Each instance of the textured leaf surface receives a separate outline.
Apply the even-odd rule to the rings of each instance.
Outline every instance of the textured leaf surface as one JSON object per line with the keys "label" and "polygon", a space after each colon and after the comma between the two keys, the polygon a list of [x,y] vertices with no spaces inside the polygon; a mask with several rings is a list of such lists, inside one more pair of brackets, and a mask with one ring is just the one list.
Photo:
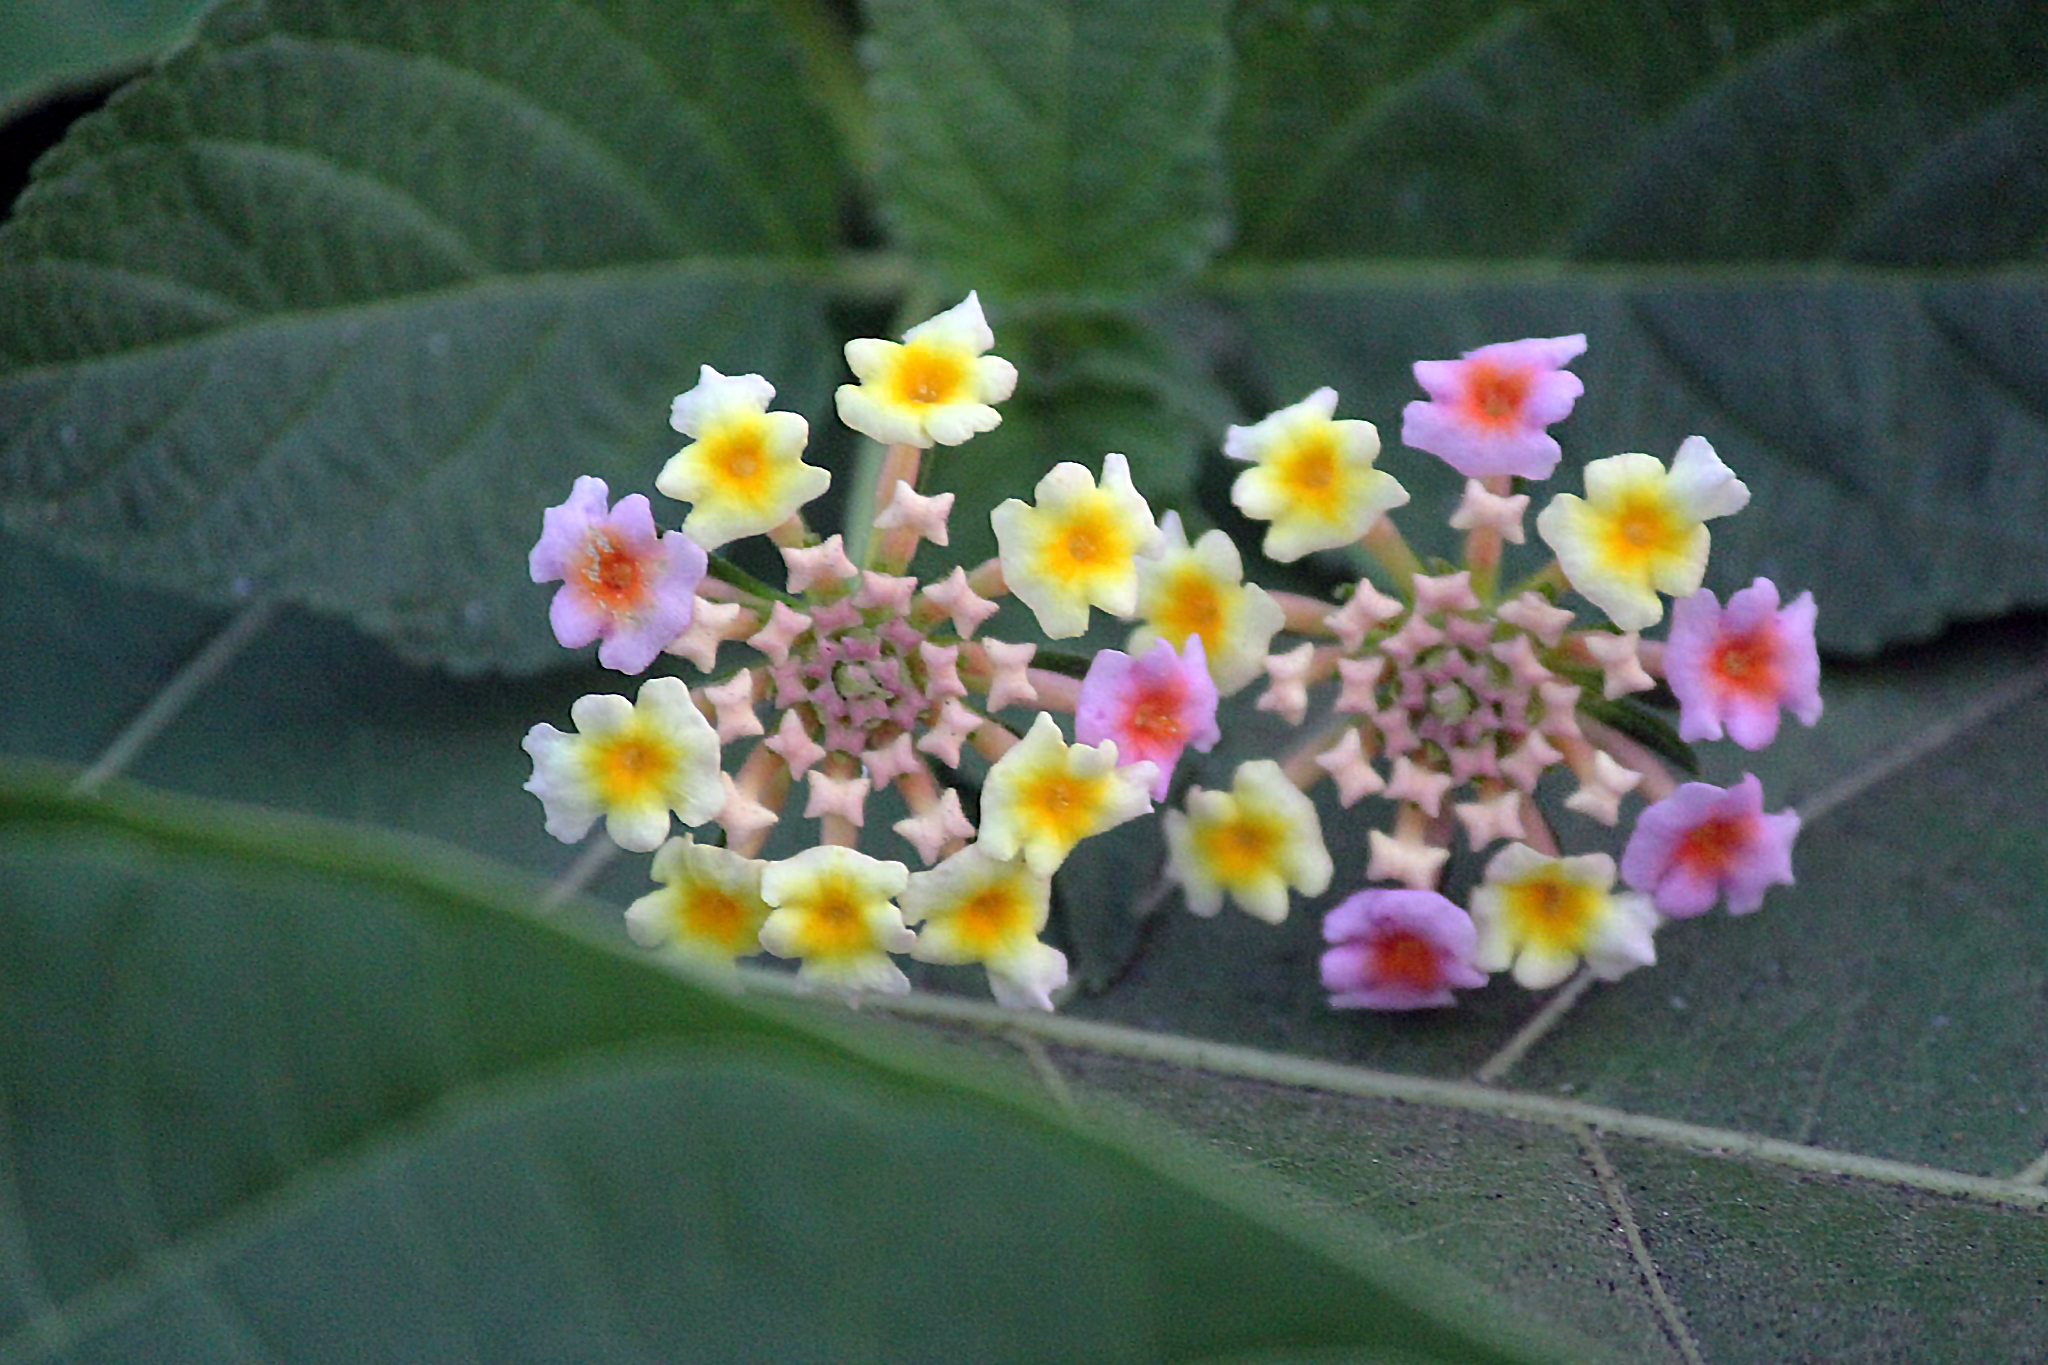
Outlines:
{"label": "textured leaf surface", "polygon": [[1223,239],[1223,177],[1216,128],[1223,111],[1228,51],[1221,28],[1221,0],[1027,0],[871,0],[874,105],[884,149],[879,173],[883,208],[911,252],[968,283],[1015,292],[1128,291],[1169,280],[1201,264]]}
{"label": "textured leaf surface", "polygon": [[0,115],[63,86],[90,81],[157,55],[191,28],[204,0],[19,0],[0,9]]}
{"label": "textured leaf surface", "polygon": [[257,823],[220,808],[76,801],[20,776],[0,782],[0,871],[14,894],[0,930],[11,978],[0,1012],[9,1201],[0,1210],[0,1355],[21,1360],[215,1359],[252,1352],[291,1359],[828,1359],[1156,1359],[1317,1346],[1457,1361],[1549,1358],[1412,1304],[1436,1284],[1395,1257],[1337,1250],[1261,1209],[1257,1191],[1203,1192],[1195,1170],[1061,1124],[1041,1103],[962,1083],[910,1053],[851,1042],[824,1012],[775,1010],[651,969],[518,911],[510,885],[412,846],[383,845],[327,827]]}
{"label": "textured leaf surface", "polygon": [[744,8],[532,0],[506,7],[327,4],[230,5],[211,16],[195,45],[81,125],[41,166],[0,241],[0,482],[8,524],[152,582],[220,600],[253,586],[349,615],[408,652],[467,666],[537,667],[551,646],[539,621],[510,605],[539,514],[583,471],[638,489],[671,445],[663,407],[702,362],[774,375],[790,405],[817,415],[831,358],[812,264],[829,241],[840,181],[831,135],[800,97],[761,101],[761,88],[794,88],[797,64],[764,14]]}

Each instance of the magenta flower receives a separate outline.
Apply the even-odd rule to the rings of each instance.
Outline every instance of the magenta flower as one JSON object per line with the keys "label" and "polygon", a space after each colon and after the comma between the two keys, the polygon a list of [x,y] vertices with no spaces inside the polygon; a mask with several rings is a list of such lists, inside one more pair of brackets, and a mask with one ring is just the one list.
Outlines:
{"label": "magenta flower", "polygon": [[1753,751],[1772,743],[1780,724],[1780,708],[1789,709],[1804,725],[1812,726],[1822,713],[1815,631],[1816,606],[1809,591],[1781,608],[1779,590],[1769,579],[1760,578],[1732,595],[1724,609],[1707,589],[1675,603],[1663,664],[1668,684],[1680,703],[1679,734],[1688,741],[1727,738]]}
{"label": "magenta flower", "polygon": [[1466,353],[1459,361],[1415,361],[1413,374],[1430,399],[1407,403],[1403,416],[1402,442],[1438,456],[1469,478],[1510,475],[1539,479],[1549,477],[1561,457],[1560,446],[1544,429],[1568,416],[1584,387],[1579,377],[1562,368],[1587,349],[1584,334],[1489,344]]}
{"label": "magenta flower", "polygon": [[1085,746],[1114,741],[1119,766],[1144,761],[1154,762],[1158,769],[1152,792],[1154,799],[1165,799],[1175,763],[1189,744],[1206,753],[1221,739],[1217,722],[1218,692],[1208,670],[1200,636],[1189,636],[1182,654],[1162,638],[1138,659],[1115,649],[1098,651],[1083,681],[1075,713],[1077,741]]}
{"label": "magenta flower", "polygon": [[1476,928],[1464,910],[1434,891],[1401,889],[1359,891],[1326,914],[1322,928],[1328,947],[1320,959],[1321,980],[1335,1009],[1407,1010],[1452,1005],[1452,990],[1483,986],[1489,977],[1470,962],[1476,946]]}
{"label": "magenta flower", "polygon": [[1728,790],[1703,783],[1686,783],[1642,813],[1624,851],[1619,870],[1629,886],[1651,896],[1658,912],[1676,918],[1702,914],[1725,894],[1730,914],[1747,914],[1758,908],[1769,885],[1792,885],[1791,846],[1801,824],[1795,811],[1763,813],[1761,783],[1751,774]]}
{"label": "magenta flower", "polygon": [[609,508],[607,484],[597,477],[578,477],[566,502],[544,511],[542,535],[530,553],[529,568],[534,583],[563,582],[550,606],[550,622],[560,645],[577,650],[600,638],[599,661],[606,667],[629,674],[639,674],[690,625],[697,587],[707,572],[707,553],[678,530],[658,535],[647,498],[633,493]]}

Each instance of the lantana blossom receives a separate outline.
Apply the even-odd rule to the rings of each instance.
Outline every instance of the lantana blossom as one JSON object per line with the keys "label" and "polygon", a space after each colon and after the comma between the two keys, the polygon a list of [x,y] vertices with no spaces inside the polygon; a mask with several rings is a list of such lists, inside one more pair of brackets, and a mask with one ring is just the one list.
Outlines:
{"label": "lantana blossom", "polygon": [[693,505],[683,523],[683,532],[708,549],[776,528],[829,488],[830,473],[800,460],[808,440],[808,423],[800,414],[767,410],[776,391],[760,374],[727,376],[704,364],[698,385],[672,400],[671,426],[694,440],[669,459],[654,481],[658,492]]}
{"label": "lantana blossom", "polygon": [[1182,886],[1188,908],[1197,915],[1212,916],[1221,909],[1226,894],[1250,915],[1278,924],[1288,914],[1290,889],[1311,897],[1327,890],[1334,871],[1313,803],[1272,760],[1252,760],[1237,767],[1230,790],[1190,789],[1183,809],[1165,812],[1169,875]]}
{"label": "lantana blossom", "polygon": [[1149,792],[1157,779],[1153,765],[1145,761],[1119,767],[1117,745],[1111,740],[1097,745],[1067,744],[1051,715],[1042,712],[1026,736],[992,766],[983,785],[980,842],[992,856],[1002,860],[1022,856],[1034,872],[1049,876],[1080,841],[1141,815],[1153,808]]}
{"label": "lantana blossom", "polygon": [[1218,695],[1208,672],[1201,638],[1190,637],[1183,653],[1161,639],[1137,659],[1116,649],[1097,652],[1083,681],[1075,714],[1077,739],[1085,744],[1115,741],[1119,763],[1152,762],[1157,773],[1151,793],[1155,800],[1166,797],[1175,765],[1188,746],[1207,753],[1222,738],[1217,722]]}
{"label": "lantana blossom", "polygon": [[1031,504],[1012,497],[991,513],[1004,583],[1032,610],[1045,634],[1052,639],[1071,638],[1085,632],[1091,605],[1128,620],[1137,606],[1139,556],[1153,551],[1161,538],[1149,506],[1133,485],[1125,455],[1106,454],[1099,484],[1084,466],[1069,461],[1058,464],[1038,481]]}
{"label": "lantana blossom", "polygon": [[1279,562],[1292,562],[1315,550],[1338,548],[1359,539],[1381,515],[1408,502],[1410,496],[1398,481],[1373,465],[1381,447],[1377,429],[1369,421],[1333,419],[1338,400],[1336,389],[1325,387],[1251,425],[1229,427],[1223,449],[1226,457],[1253,464],[1234,479],[1230,498],[1247,516],[1271,523],[1262,545],[1266,556]]}
{"label": "lantana blossom", "polygon": [[625,917],[628,934],[642,947],[666,947],[700,961],[729,964],[735,959],[761,951],[759,931],[770,910],[759,894],[764,863],[713,845],[701,844],[686,835],[665,842],[654,856],[650,874],[660,886],[630,903]]}
{"label": "lantana blossom", "polygon": [[1689,741],[1727,738],[1752,751],[1770,744],[1779,730],[1781,708],[1790,710],[1805,726],[1814,725],[1822,713],[1815,629],[1816,605],[1809,591],[1781,607],[1779,589],[1768,579],[1760,577],[1730,596],[1725,608],[1705,589],[1675,603],[1663,661],[1666,678],[1680,705],[1679,735]]}
{"label": "lantana blossom", "polygon": [[644,853],[659,848],[669,833],[671,811],[688,826],[712,820],[724,803],[718,738],[680,678],[656,677],[642,685],[635,700],[612,694],[585,695],[571,706],[572,734],[545,723],[531,727],[522,745],[533,759],[533,774],[524,787],[543,802],[547,831],[564,842],[578,842],[602,814],[609,834],[621,848]]}
{"label": "lantana blossom", "polygon": [[657,533],[647,497],[633,493],[608,506],[608,487],[602,479],[585,475],[575,480],[568,500],[543,512],[543,532],[529,554],[529,574],[535,583],[562,582],[549,607],[550,624],[560,645],[575,650],[602,639],[597,657],[605,667],[629,674],[641,673],[690,623],[697,587],[705,575],[708,560],[704,549],[683,532]]}
{"label": "lantana blossom", "polygon": [[994,405],[1011,397],[1018,374],[1010,361],[987,354],[995,342],[976,293],[972,292],[960,303],[909,329],[901,343],[867,337],[847,342],[844,357],[859,382],[840,386],[836,392],[836,409],[845,425],[882,443],[928,448],[935,444],[954,446],[999,425],[1001,418]]}
{"label": "lantana blossom", "polygon": [[1483,972],[1512,971],[1514,981],[1528,989],[1541,990],[1564,981],[1583,959],[1596,976],[1611,980],[1655,961],[1653,934],[1659,919],[1646,896],[1613,890],[1615,863],[1605,853],[1562,857],[1546,855],[1520,842],[1503,847],[1486,865],[1483,884],[1473,889],[1471,914],[1479,935],[1471,961]]}
{"label": "lantana blossom", "polygon": [[909,870],[900,862],[880,860],[846,847],[824,844],[768,866],[761,875],[761,897],[772,909],[758,933],[763,947],[776,956],[800,959],[798,981],[851,995],[864,992],[906,994],[910,983],[889,955],[909,951],[916,940],[893,900],[908,884]]}
{"label": "lantana blossom", "polygon": [[1452,1005],[1452,990],[1482,987],[1489,977],[1471,964],[1477,936],[1472,920],[1463,909],[1434,891],[1369,889],[1352,894],[1325,915],[1321,931],[1329,947],[1320,958],[1320,976],[1334,1009],[1408,1010]]}
{"label": "lantana blossom", "polygon": [[1749,492],[1702,437],[1692,436],[1683,441],[1669,469],[1653,456],[1636,452],[1591,461],[1584,470],[1586,498],[1560,493],[1538,514],[1537,531],[1554,552],[1567,581],[1625,631],[1638,631],[1657,624],[1664,612],[1658,593],[1679,597],[1694,593],[1701,585],[1711,544],[1705,521],[1737,512],[1749,501]]}
{"label": "lantana blossom", "polygon": [[1284,609],[1261,587],[1244,581],[1241,553],[1225,531],[1211,528],[1190,545],[1178,514],[1169,510],[1158,520],[1161,538],[1154,551],[1138,559],[1138,623],[1127,643],[1133,654],[1147,650],[1159,639],[1178,647],[1199,638],[1217,692],[1230,697],[1263,674],[1270,642],[1284,625]]}
{"label": "lantana blossom", "polygon": [[1725,789],[1705,783],[1688,783],[1643,811],[1620,860],[1621,875],[1628,885],[1651,896],[1659,913],[1676,918],[1701,915],[1724,895],[1730,914],[1746,914],[1760,908],[1768,886],[1792,884],[1791,848],[1802,822],[1794,810],[1764,813],[1761,782],[1747,773],[1739,784]]}
{"label": "lantana blossom", "polygon": [[983,964],[997,1002],[1012,1008],[1052,1009],[1051,992],[1066,984],[1068,968],[1064,954],[1039,940],[1049,917],[1050,881],[1020,859],[998,859],[977,843],[959,850],[930,869],[913,873],[900,899],[905,922],[919,927],[913,958],[943,965]]}
{"label": "lantana blossom", "polygon": [[1578,376],[1563,368],[1586,350],[1586,336],[1575,335],[1489,344],[1467,352],[1458,360],[1415,361],[1413,375],[1430,398],[1407,403],[1403,414],[1402,443],[1438,456],[1469,479],[1509,476],[1539,479],[1550,477],[1561,457],[1561,447],[1545,428],[1567,418],[1584,388]]}

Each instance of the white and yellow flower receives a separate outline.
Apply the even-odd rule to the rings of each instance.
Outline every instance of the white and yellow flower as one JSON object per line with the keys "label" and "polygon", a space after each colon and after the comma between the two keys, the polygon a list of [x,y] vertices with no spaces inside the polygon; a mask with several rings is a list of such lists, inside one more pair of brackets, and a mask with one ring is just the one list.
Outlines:
{"label": "white and yellow flower", "polygon": [[737,958],[760,951],[759,931],[770,910],[759,894],[764,863],[685,836],[669,839],[654,856],[651,875],[661,886],[635,900],[626,910],[626,928],[636,943],[649,948],[668,947],[695,959],[728,964]]}
{"label": "white and yellow flower", "polygon": [[1177,513],[1167,512],[1160,520],[1161,544],[1138,561],[1138,624],[1127,645],[1134,657],[1148,651],[1161,638],[1181,650],[1190,637],[1201,639],[1209,669],[1220,695],[1232,695],[1263,674],[1268,647],[1284,623],[1283,609],[1261,587],[1244,581],[1240,553],[1225,531],[1212,528],[1190,546]]}
{"label": "white and yellow flower", "polygon": [[1487,973],[1511,969],[1515,982],[1531,990],[1542,990],[1564,981],[1582,960],[1598,976],[1609,981],[1656,960],[1652,936],[1660,919],[1646,896],[1613,890],[1616,866],[1605,853],[1553,858],[1517,842],[1501,850],[1487,864],[1483,884],[1473,890],[1471,913],[1479,934],[1473,964]]}
{"label": "white and yellow flower", "polygon": [[1007,1007],[1052,1009],[1051,992],[1065,984],[1068,973],[1065,955],[1038,939],[1048,920],[1050,880],[1019,860],[997,859],[977,843],[963,848],[930,869],[913,873],[901,899],[905,921],[921,926],[911,955],[918,960],[946,965],[984,964],[996,999]]}
{"label": "white and yellow flower", "polygon": [[671,425],[694,440],[666,462],[654,484],[666,496],[693,504],[681,527],[684,533],[706,549],[774,529],[829,488],[830,474],[800,461],[808,439],[808,423],[799,413],[767,411],[775,388],[759,374],[725,376],[706,364],[696,387],[672,400]]}
{"label": "white and yellow flower", "polygon": [[1165,814],[1169,874],[1182,885],[1189,910],[1210,917],[1221,909],[1226,893],[1248,914],[1275,924],[1288,914],[1290,889],[1311,897],[1327,890],[1334,872],[1313,804],[1273,760],[1253,760],[1238,767],[1230,791],[1190,789],[1184,811],[1170,810]]}
{"label": "white and yellow flower", "polygon": [[760,895],[772,910],[758,932],[761,945],[776,956],[801,959],[798,980],[850,995],[865,991],[893,994],[907,993],[910,983],[888,955],[910,950],[917,936],[905,925],[893,898],[905,889],[910,874],[902,863],[876,859],[844,847],[830,845],[811,848],[763,870]]}
{"label": "white and yellow flower", "polygon": [[922,448],[963,443],[974,435],[994,429],[1002,419],[993,405],[1011,397],[1018,374],[1009,361],[985,354],[995,343],[976,294],[972,292],[959,304],[908,330],[901,344],[869,337],[847,342],[844,356],[860,383],[841,385],[836,392],[836,408],[845,425],[885,444],[906,444]]}
{"label": "white and yellow flower", "polygon": [[620,847],[637,852],[655,851],[669,834],[671,811],[688,826],[711,820],[723,804],[719,744],[715,732],[690,697],[688,686],[678,678],[662,677],[644,683],[635,701],[613,694],[586,695],[571,706],[575,732],[565,733],[548,724],[534,725],[522,743],[534,762],[533,775],[523,787],[543,801],[547,832],[566,842],[579,841],[602,814],[609,834]]}
{"label": "white and yellow flower", "polygon": [[1041,712],[1029,733],[992,766],[984,784],[979,844],[992,856],[1004,861],[1022,856],[1033,872],[1049,877],[1082,839],[1101,833],[1150,810],[1156,769],[1150,761],[1117,766],[1117,747],[1111,740],[1094,746],[1067,743],[1051,715]]}
{"label": "white and yellow flower", "polygon": [[1084,466],[1069,461],[1058,464],[1036,484],[1034,505],[1012,498],[991,513],[1004,580],[1013,593],[1030,606],[1046,635],[1059,640],[1084,633],[1091,604],[1126,620],[1137,610],[1139,557],[1156,549],[1161,537],[1148,504],[1134,487],[1124,454],[1106,454],[1099,486]]}
{"label": "white and yellow flower", "polygon": [[1268,557],[1280,562],[1292,562],[1313,551],[1343,546],[1358,540],[1381,515],[1410,501],[1407,491],[1392,477],[1373,465],[1381,446],[1376,427],[1363,420],[1332,420],[1339,396],[1334,389],[1326,387],[1248,427],[1231,426],[1226,435],[1224,455],[1255,465],[1239,474],[1230,490],[1233,503],[1248,516],[1271,523],[1262,548]]}
{"label": "white and yellow flower", "polygon": [[1669,469],[1653,456],[1631,452],[1594,461],[1585,466],[1586,498],[1560,493],[1537,516],[1537,530],[1555,554],[1569,583],[1624,630],[1639,631],[1656,624],[1664,614],[1659,592],[1678,597],[1694,593],[1701,585],[1710,550],[1710,535],[1703,522],[1738,511],[1749,501],[1749,489],[1732,474],[1705,439],[1694,435],[1682,443]]}

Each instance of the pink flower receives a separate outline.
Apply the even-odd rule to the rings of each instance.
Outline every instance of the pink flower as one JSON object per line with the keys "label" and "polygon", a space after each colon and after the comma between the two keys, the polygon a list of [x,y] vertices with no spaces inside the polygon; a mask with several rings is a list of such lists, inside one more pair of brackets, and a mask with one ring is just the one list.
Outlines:
{"label": "pink flower", "polygon": [[706,552],[678,530],[658,536],[647,498],[631,494],[609,508],[607,484],[598,477],[578,477],[567,501],[544,512],[542,535],[530,553],[529,568],[534,583],[563,582],[550,607],[550,622],[560,645],[577,650],[602,637],[598,657],[603,666],[632,675],[643,671],[691,622],[695,590],[708,568]]}
{"label": "pink flower", "polygon": [[1560,446],[1544,429],[1568,416],[1584,388],[1580,378],[1562,368],[1587,348],[1584,334],[1490,344],[1468,352],[1458,361],[1416,361],[1412,372],[1430,398],[1405,405],[1401,440],[1408,446],[1437,455],[1470,479],[1507,474],[1538,479],[1549,477],[1561,457]]}
{"label": "pink flower", "polygon": [[1767,815],[1762,810],[1762,784],[1751,774],[1727,790],[1703,783],[1686,783],[1642,813],[1619,863],[1622,878],[1634,889],[1651,895],[1657,911],[1674,918],[1703,914],[1725,893],[1730,914],[1744,914],[1757,910],[1769,885],[1792,885],[1791,846],[1801,824],[1796,812],[1789,810]]}
{"label": "pink flower", "polygon": [[1724,733],[1742,747],[1756,751],[1772,742],[1780,725],[1780,707],[1788,709],[1805,725],[1812,726],[1822,714],[1815,629],[1816,608],[1811,593],[1804,593],[1781,609],[1779,590],[1770,580],[1760,578],[1732,595],[1724,609],[1705,588],[1675,604],[1663,662],[1667,680],[1680,705],[1679,734],[1688,741],[1721,739]]}
{"label": "pink flower", "polygon": [[1217,721],[1218,692],[1207,668],[1201,638],[1189,636],[1183,655],[1162,639],[1138,660],[1118,650],[1098,651],[1082,683],[1075,714],[1077,742],[1088,746],[1114,740],[1119,767],[1148,760],[1159,768],[1152,792],[1154,800],[1166,797],[1175,763],[1189,744],[1205,753],[1221,739]]}
{"label": "pink flower", "polygon": [[1334,1009],[1410,1010],[1454,1004],[1452,989],[1482,987],[1489,977],[1470,962],[1476,945],[1476,928],[1464,910],[1436,892],[1424,890],[1364,890],[1349,897],[1324,916],[1323,937],[1332,945],[1320,958],[1320,974]]}

